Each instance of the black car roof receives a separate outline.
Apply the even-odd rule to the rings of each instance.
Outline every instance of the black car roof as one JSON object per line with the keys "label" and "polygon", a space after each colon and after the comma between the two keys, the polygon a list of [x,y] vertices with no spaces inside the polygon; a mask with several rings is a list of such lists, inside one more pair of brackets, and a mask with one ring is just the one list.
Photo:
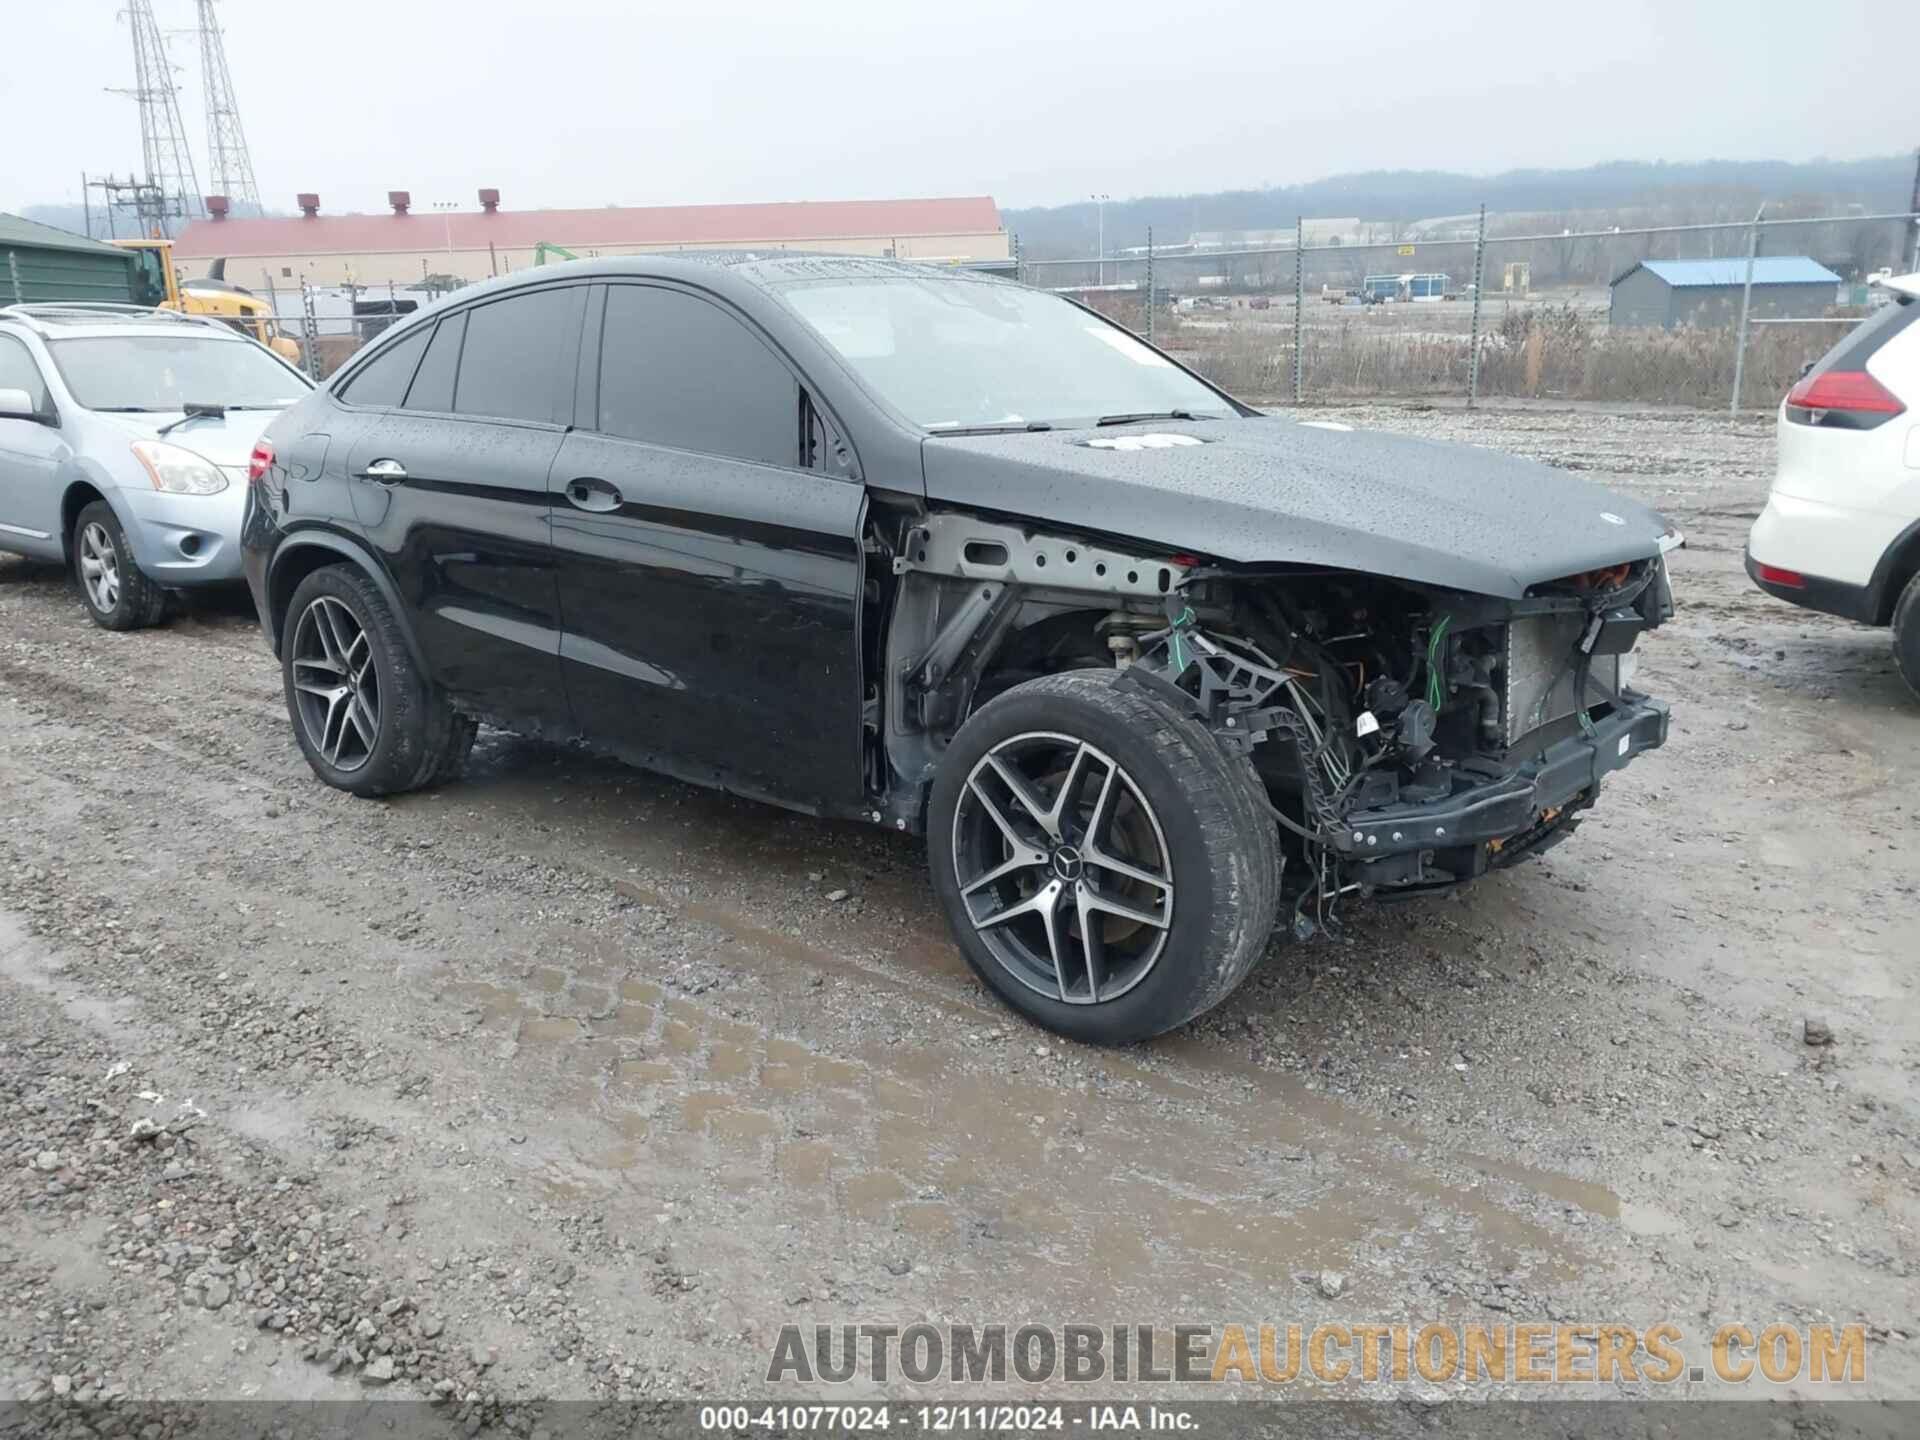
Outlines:
{"label": "black car roof", "polygon": [[531,268],[451,292],[446,303],[457,303],[535,284],[595,278],[658,278],[723,289],[734,283],[765,291],[787,284],[812,280],[889,279],[944,279],[992,285],[1014,285],[1014,280],[961,266],[819,252],[718,249],[674,251],[627,256],[593,257]]}

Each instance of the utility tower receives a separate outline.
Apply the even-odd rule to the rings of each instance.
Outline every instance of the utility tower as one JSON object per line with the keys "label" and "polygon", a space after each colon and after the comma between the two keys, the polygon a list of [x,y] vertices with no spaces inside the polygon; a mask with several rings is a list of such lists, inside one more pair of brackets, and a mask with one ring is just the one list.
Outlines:
{"label": "utility tower", "polygon": [[259,194],[224,50],[222,34],[215,15],[214,0],[197,0],[197,26],[202,66],[211,193],[227,196],[237,208],[243,205],[258,214],[260,207]]}
{"label": "utility tower", "polygon": [[169,230],[169,221],[177,217],[200,218],[206,213],[184,131],[171,64],[149,0],[128,0],[125,12],[134,45],[134,88],[115,92],[134,97],[139,108],[145,180],[151,185],[154,199],[139,206],[143,228]]}

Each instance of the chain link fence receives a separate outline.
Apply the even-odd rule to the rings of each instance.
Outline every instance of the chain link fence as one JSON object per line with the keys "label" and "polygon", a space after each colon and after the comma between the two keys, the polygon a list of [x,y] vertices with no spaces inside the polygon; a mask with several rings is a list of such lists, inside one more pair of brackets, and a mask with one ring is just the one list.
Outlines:
{"label": "chain link fence", "polygon": [[[1022,259],[1024,282],[1070,294],[1140,333],[1206,377],[1258,404],[1400,398],[1477,402],[1486,398],[1770,409],[1816,357],[1888,296],[1864,283],[1882,265],[1898,274],[1910,268],[1915,216],[1903,213],[1521,235],[1497,233],[1484,214],[1462,218],[1445,237],[1230,250],[1148,245],[1104,258]],[[1669,257],[1715,261],[1711,302],[1679,307],[1669,324],[1617,323],[1611,285],[1641,262]],[[1825,256],[1832,280],[1785,289],[1747,278],[1748,254]]]}
{"label": "chain link fence", "polygon": [[255,297],[267,301],[274,313],[270,323],[276,348],[317,382],[326,379],[352,355],[391,326],[459,286],[451,280],[431,285],[314,286],[299,278],[268,278],[252,288]]}

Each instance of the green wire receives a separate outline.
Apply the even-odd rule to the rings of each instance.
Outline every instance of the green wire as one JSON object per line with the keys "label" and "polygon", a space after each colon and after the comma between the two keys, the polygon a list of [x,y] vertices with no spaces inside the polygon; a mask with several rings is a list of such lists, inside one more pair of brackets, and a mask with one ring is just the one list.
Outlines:
{"label": "green wire", "polygon": [[1439,652],[1452,618],[1448,615],[1440,618],[1431,631],[1427,652],[1428,667],[1427,680],[1428,702],[1437,715],[1442,705],[1444,689],[1438,666]]}
{"label": "green wire", "polygon": [[1189,605],[1182,611],[1181,615],[1174,619],[1170,627],[1169,646],[1172,663],[1172,676],[1176,679],[1184,673],[1188,662],[1185,655],[1181,635],[1182,628],[1192,625],[1197,617]]}

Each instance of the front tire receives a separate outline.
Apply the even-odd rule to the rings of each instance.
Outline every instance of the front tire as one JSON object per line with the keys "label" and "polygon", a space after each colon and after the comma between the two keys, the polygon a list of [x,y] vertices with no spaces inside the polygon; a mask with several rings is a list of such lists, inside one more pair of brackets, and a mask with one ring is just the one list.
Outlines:
{"label": "front tire", "polygon": [[1908,582],[1896,604],[1892,618],[1893,646],[1896,669],[1915,696],[1920,698],[1920,575],[1916,575]]}
{"label": "front tire", "polygon": [[948,747],[933,787],[928,824],[931,877],[961,951],[980,978],[1014,1009],[1041,1026],[1084,1042],[1114,1044],[1144,1039],[1179,1026],[1226,999],[1264,951],[1279,902],[1281,859],[1275,826],[1259,802],[1259,781],[1245,760],[1230,754],[1197,721],[1163,706],[1113,672],[1088,670],[1046,677],[1019,685],[975,712]]}
{"label": "front tire", "polygon": [[166,591],[139,568],[118,518],[106,502],[95,500],[84,507],[77,516],[71,540],[75,574],[87,612],[97,625],[112,631],[129,631],[154,626],[165,615]]}
{"label": "front tire", "polygon": [[301,581],[288,607],[281,648],[285,697],[297,741],[316,775],[327,784],[365,798],[423,788],[457,776],[474,739],[476,722],[455,712],[415,664],[396,617],[375,583],[359,568],[342,565],[318,569]]}

